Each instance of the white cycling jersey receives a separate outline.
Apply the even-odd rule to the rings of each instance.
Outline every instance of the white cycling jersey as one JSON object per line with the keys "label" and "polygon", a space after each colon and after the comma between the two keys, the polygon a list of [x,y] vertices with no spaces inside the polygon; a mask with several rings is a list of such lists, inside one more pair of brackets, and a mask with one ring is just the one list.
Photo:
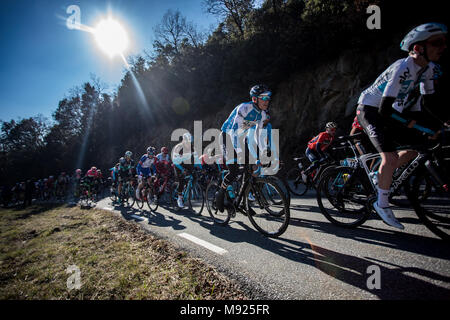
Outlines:
{"label": "white cycling jersey", "polygon": [[[239,105],[234,109],[222,126],[221,131],[229,134],[232,138],[233,146],[237,152],[242,152],[243,146],[240,145],[239,140],[243,135],[247,135],[248,133],[252,133],[252,137],[247,137],[252,140],[253,140],[260,146],[265,145],[260,140],[262,139],[261,132],[264,122],[268,118],[267,111],[259,110],[254,106],[253,102],[247,102]],[[256,129],[254,130],[248,130],[250,129]]]}
{"label": "white cycling jersey", "polygon": [[358,103],[375,107],[379,107],[383,97],[392,97],[396,99],[392,107],[401,113],[408,104],[412,103],[412,107],[408,110],[413,111],[421,111],[421,100],[418,96],[414,102],[413,98],[417,94],[413,94],[416,87],[419,86],[420,94],[434,94],[434,81],[438,68],[434,63],[430,62],[426,67],[422,68],[414,62],[413,57],[409,57],[398,60],[390,66],[378,77],[374,83],[361,94]]}

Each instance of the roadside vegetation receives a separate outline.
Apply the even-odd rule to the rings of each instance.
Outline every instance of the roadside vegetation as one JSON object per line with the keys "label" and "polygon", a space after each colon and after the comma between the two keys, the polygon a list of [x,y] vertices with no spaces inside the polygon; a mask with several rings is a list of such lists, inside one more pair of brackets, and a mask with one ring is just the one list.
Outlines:
{"label": "roadside vegetation", "polygon": [[[248,299],[235,284],[213,268],[181,251],[165,240],[161,240],[147,233],[139,227],[102,210],[83,210],[65,205],[56,207],[34,206],[24,209],[0,209],[0,299],[150,299],[154,300],[199,299]],[[75,274],[66,271],[72,264],[80,269],[80,289],[68,290],[68,279]]]}

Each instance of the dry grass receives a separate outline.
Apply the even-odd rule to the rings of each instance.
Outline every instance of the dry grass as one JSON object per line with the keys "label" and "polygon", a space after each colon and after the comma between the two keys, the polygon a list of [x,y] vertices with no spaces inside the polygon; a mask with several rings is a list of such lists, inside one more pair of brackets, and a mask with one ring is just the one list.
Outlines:
{"label": "dry grass", "polygon": [[[179,251],[166,241],[158,239],[146,233],[137,225],[100,210],[81,210],[77,207],[50,207],[34,206],[25,210],[0,210],[0,299],[193,299],[247,299],[236,285],[214,269],[201,261],[190,257],[184,252]],[[67,280],[71,275],[65,271],[69,265],[75,265],[81,270],[81,288],[68,291]]]}

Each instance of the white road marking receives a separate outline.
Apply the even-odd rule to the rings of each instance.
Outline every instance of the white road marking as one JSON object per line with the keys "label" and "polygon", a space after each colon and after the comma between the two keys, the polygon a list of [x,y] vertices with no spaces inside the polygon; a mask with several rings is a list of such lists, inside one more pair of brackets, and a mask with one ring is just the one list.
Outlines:
{"label": "white road marking", "polygon": [[187,233],[181,233],[177,235],[193,242],[206,248],[220,255],[227,253],[228,251],[224,249],[214,245],[208,242],[198,238],[194,236]]}

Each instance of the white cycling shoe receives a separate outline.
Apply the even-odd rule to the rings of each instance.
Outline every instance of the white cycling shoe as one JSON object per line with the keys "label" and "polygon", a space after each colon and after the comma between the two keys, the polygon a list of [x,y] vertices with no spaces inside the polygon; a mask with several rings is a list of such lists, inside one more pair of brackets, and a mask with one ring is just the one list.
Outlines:
{"label": "white cycling shoe", "polygon": [[396,219],[391,208],[382,208],[378,206],[378,205],[376,201],[373,205],[374,209],[384,222],[390,226],[403,230],[404,226]]}
{"label": "white cycling shoe", "polygon": [[178,207],[180,208],[184,208],[183,198],[182,197],[178,197],[177,202]]}

